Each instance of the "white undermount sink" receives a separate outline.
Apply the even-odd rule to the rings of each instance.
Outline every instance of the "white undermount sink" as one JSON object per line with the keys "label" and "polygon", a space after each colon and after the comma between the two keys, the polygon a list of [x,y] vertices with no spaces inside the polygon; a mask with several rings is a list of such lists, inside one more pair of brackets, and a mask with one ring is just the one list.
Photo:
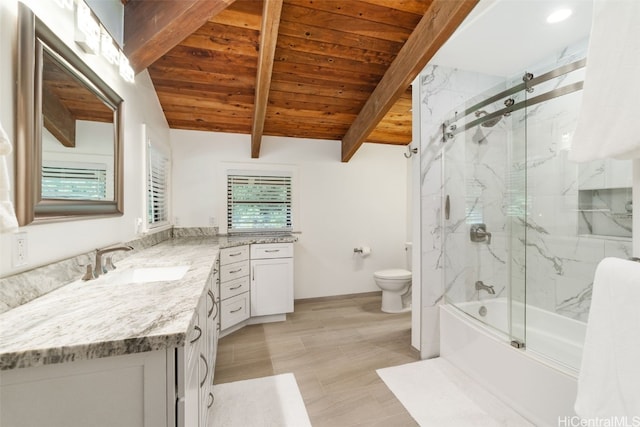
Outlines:
{"label": "white undermount sink", "polygon": [[172,281],[182,279],[191,266],[188,265],[182,265],[178,266],[145,267],[137,268],[132,268],[120,271],[116,271],[108,273],[104,276],[106,281],[109,283],[117,284],[138,283],[143,283],[163,281]]}

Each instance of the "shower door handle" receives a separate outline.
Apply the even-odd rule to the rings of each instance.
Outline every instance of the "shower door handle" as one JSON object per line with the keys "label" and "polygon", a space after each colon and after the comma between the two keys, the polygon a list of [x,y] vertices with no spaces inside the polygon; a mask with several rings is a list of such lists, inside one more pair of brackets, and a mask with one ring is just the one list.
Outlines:
{"label": "shower door handle", "polygon": [[450,196],[446,194],[444,212],[445,216],[445,220],[451,219],[450,218]]}
{"label": "shower door handle", "polygon": [[472,224],[470,228],[470,240],[473,242],[487,242],[487,244],[490,244],[492,235],[491,233],[486,231],[486,224],[481,223],[479,224]]}

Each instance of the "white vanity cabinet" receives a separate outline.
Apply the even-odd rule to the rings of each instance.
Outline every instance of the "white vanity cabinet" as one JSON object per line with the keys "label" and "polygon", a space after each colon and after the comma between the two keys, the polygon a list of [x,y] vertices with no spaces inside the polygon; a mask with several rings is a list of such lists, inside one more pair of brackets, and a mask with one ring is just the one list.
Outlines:
{"label": "white vanity cabinet", "polygon": [[271,243],[267,244],[251,244],[251,316],[269,316],[293,312],[294,304],[293,291],[294,286],[293,273],[293,243]]}
{"label": "white vanity cabinet", "polygon": [[0,371],[0,426],[15,427],[45,426],[50,427],[111,427],[116,426],[139,427],[206,427],[210,409],[213,403],[213,379],[218,333],[218,269],[213,269],[208,277],[206,287],[198,305],[193,325],[187,333],[184,346],[116,356]]}
{"label": "white vanity cabinet", "polygon": [[249,275],[250,271],[249,252],[249,245],[226,248],[222,249],[220,253],[220,329],[224,332],[250,318],[250,296]]}

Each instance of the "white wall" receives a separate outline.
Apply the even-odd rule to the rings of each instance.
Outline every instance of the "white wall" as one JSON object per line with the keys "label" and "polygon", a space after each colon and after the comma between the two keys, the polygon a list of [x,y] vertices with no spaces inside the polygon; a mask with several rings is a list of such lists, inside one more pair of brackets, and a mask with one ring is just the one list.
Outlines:
{"label": "white wall", "polygon": [[[85,60],[124,100],[125,117],[124,122],[124,182],[125,214],[121,217],[54,223],[26,226],[19,230],[27,232],[28,265],[17,268],[13,267],[11,250],[12,234],[6,233],[0,235],[0,276],[6,276],[107,245],[136,238],[135,220],[144,214],[143,144],[142,125],[144,122],[168,145],[168,127],[150,79],[146,71],[137,75],[135,84],[127,83],[122,80],[113,66],[107,64],[99,57],[87,55],[79,51],[73,43],[72,14],[64,13],[53,0],[30,0],[24,2],[30,5],[38,16]],[[17,13],[18,2],[14,0],[0,0],[0,121],[13,142],[15,142],[15,112],[16,98],[15,85]],[[10,180],[13,184],[13,169],[10,165]],[[14,158],[10,156],[7,163],[13,165]]]}
{"label": "white wall", "polygon": [[[378,290],[373,280],[373,272],[380,269],[404,267],[405,263],[404,243],[407,235],[407,169],[409,160],[404,157],[405,147],[374,144],[364,144],[348,163],[340,163],[341,142],[272,137],[263,138],[260,159],[250,159],[250,137],[245,135],[177,130],[170,130],[173,159],[173,212],[181,227],[209,226],[212,215],[219,222],[220,211],[224,211],[225,194],[220,194],[220,170],[226,162],[250,163],[257,165],[281,164],[298,167],[300,224],[294,226],[301,234],[295,248],[295,299],[366,292]],[[353,247],[364,245],[372,247],[372,253],[367,259],[353,254]]]}

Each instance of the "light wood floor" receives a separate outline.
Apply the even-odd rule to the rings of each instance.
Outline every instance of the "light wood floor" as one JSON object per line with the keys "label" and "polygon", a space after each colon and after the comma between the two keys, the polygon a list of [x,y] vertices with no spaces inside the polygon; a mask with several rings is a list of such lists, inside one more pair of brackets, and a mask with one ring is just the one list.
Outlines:
{"label": "light wood floor", "polygon": [[418,426],[409,414],[377,375],[376,369],[418,361],[417,352],[410,347],[410,313],[398,314],[385,314],[380,311],[381,297],[378,293],[332,299],[296,301],[294,313],[288,315],[286,322],[282,322],[248,326],[219,340],[214,383],[222,383],[291,372],[295,375],[313,427],[391,426]]}

